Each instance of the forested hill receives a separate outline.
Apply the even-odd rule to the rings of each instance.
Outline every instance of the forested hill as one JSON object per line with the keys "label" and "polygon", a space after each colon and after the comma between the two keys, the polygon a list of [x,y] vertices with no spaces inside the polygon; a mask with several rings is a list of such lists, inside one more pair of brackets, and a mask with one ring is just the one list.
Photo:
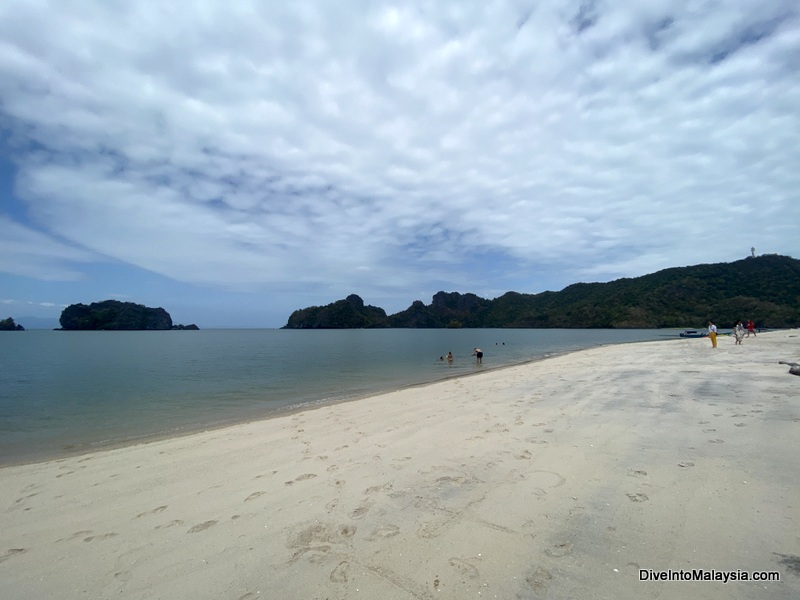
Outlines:
{"label": "forested hill", "polygon": [[727,263],[707,264],[667,269],[641,277],[621,279],[606,283],[577,283],[557,292],[530,294],[509,292],[491,301],[471,294],[437,292],[428,306],[417,300],[406,310],[389,316],[379,307],[365,306],[360,297],[354,295],[326,306],[301,309],[291,315],[285,328],[349,328],[382,327],[420,328],[461,327],[576,328],[619,328],[704,327],[710,318],[720,327],[730,327],[738,319],[752,319],[761,327],[800,327],[800,260],[781,255],[764,255]]}
{"label": "forested hill", "polygon": [[172,319],[168,312],[162,308],[153,308],[130,302],[123,302],[115,300],[106,300],[86,305],[81,303],[68,306],[62,311],[60,322],[62,330],[146,330],[199,329],[195,324],[185,326],[173,324]]}

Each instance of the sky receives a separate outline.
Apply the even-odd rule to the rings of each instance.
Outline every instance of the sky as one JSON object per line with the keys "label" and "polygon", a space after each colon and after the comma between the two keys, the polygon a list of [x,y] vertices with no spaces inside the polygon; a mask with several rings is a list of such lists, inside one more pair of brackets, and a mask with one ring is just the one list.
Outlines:
{"label": "sky", "polygon": [[173,2],[6,0],[0,4],[0,318],[57,318],[66,305],[113,299],[166,308],[175,322],[210,327],[281,327],[294,309],[333,302],[354,293],[393,314],[442,290],[495,298],[510,290],[533,294],[577,283],[636,277],[671,267],[739,260],[755,252],[800,256],[800,7],[795,0],[587,0],[262,2],[258,0]]}

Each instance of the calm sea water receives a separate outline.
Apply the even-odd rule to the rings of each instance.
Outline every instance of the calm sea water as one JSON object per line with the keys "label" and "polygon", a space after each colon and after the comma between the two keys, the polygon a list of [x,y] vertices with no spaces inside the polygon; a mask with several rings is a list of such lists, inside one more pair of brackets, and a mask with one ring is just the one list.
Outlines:
{"label": "calm sea water", "polygon": [[[675,331],[635,330],[384,329],[380,330],[231,330],[116,332],[25,331],[0,333],[0,464],[12,464],[54,457],[161,436],[177,434],[268,416],[285,410],[356,398],[374,393],[542,358],[550,355],[604,344],[675,338]],[[483,367],[477,366],[471,352],[476,345],[485,351]],[[452,366],[438,360],[450,350],[456,356]]]}

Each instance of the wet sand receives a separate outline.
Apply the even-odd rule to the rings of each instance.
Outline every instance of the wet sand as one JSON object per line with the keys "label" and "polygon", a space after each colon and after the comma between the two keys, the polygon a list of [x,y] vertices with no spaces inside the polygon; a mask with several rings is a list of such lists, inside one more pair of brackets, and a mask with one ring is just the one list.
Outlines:
{"label": "wet sand", "polygon": [[[0,598],[326,599],[365,598],[799,598],[800,589],[800,379],[777,361],[800,362],[800,331],[764,333],[738,346],[723,336],[716,351],[705,338],[601,347],[537,362],[209,432],[48,462],[0,469]],[[702,570],[713,575],[776,571],[781,581],[641,581],[642,573]]]}

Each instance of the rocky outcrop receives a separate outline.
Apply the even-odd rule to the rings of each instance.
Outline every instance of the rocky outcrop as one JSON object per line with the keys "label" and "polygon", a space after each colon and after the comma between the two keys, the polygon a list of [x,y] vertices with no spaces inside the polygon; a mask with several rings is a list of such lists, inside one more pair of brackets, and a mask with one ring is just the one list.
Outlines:
{"label": "rocky outcrop", "polygon": [[122,302],[114,300],[106,300],[88,305],[82,304],[73,304],[63,310],[60,319],[61,330],[169,330],[173,328],[173,322],[168,312],[162,308],[152,308],[129,302]]}
{"label": "rocky outcrop", "polygon": [[10,317],[6,319],[0,320],[0,331],[23,331],[26,329],[20,324],[16,324],[13,318]]}
{"label": "rocky outcrop", "polygon": [[366,305],[360,297],[354,294],[323,307],[314,306],[294,311],[290,317],[284,329],[332,329],[355,328],[379,328],[388,327],[389,323],[386,313],[382,308]]}
{"label": "rocky outcrop", "polygon": [[412,328],[473,327],[483,326],[482,321],[483,316],[491,305],[491,301],[479,297],[471,293],[464,294],[440,291],[433,296],[431,305],[426,306],[420,301],[414,301],[408,309],[390,316],[389,320],[392,327]]}

